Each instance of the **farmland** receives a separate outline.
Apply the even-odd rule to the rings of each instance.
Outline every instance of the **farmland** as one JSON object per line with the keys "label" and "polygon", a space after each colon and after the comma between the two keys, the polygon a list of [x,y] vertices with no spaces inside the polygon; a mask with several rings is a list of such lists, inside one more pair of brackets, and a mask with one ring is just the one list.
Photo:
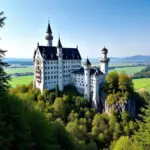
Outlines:
{"label": "farmland", "polygon": [[150,78],[143,78],[139,79],[134,79],[133,81],[135,90],[140,91],[149,91],[150,93]]}
{"label": "farmland", "polygon": [[29,72],[33,72],[33,67],[29,67],[25,68],[6,68],[5,71],[7,74],[22,73]]}
{"label": "farmland", "polygon": [[120,68],[116,68],[109,71],[115,71],[119,72],[119,73],[123,71],[127,73],[128,75],[132,75],[136,73],[141,71],[141,70],[145,68],[145,66],[139,66],[135,67],[128,67]]}
{"label": "farmland", "polygon": [[10,82],[11,86],[14,87],[18,85],[29,84],[32,80],[33,82],[33,76],[19,76],[21,77],[16,77],[12,78],[12,80]]}

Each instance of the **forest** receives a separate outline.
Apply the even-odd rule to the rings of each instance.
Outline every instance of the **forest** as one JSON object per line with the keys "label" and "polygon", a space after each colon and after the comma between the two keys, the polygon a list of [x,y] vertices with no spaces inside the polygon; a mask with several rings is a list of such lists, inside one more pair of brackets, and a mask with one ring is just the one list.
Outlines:
{"label": "forest", "polygon": [[[110,73],[106,79],[106,83],[104,92],[108,95],[107,100],[108,103],[113,103],[117,101],[121,102],[125,102],[130,96],[134,96],[137,101],[137,117],[135,118],[131,117],[127,111],[123,111],[118,113],[114,110],[111,111],[109,115],[104,111],[98,112],[93,108],[90,107],[85,98],[76,91],[75,87],[70,86],[65,88],[64,92],[60,92],[58,85],[54,91],[44,90],[43,94],[40,93],[39,89],[33,89],[32,83],[28,85],[17,86],[16,88],[10,88],[9,82],[11,79],[9,75],[4,71],[4,67],[8,66],[8,64],[2,61],[7,51],[0,49],[0,150],[80,150],[78,149],[85,150],[150,150],[150,144],[150,94],[147,92],[143,92],[139,94],[134,91],[133,86],[132,79],[124,73],[119,74],[115,72]],[[0,27],[3,27],[5,18],[2,11],[0,14]]]}

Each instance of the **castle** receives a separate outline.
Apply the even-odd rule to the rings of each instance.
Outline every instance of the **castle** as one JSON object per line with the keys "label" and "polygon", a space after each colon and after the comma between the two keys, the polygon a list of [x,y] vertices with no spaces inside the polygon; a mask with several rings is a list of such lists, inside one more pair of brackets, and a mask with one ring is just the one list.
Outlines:
{"label": "castle", "polygon": [[73,85],[77,88],[78,92],[79,92],[84,95],[84,96],[87,100],[92,106],[93,107],[97,109],[99,101],[99,92],[101,88],[103,88],[106,76],[108,73],[108,64],[110,59],[107,56],[108,51],[105,47],[101,50],[100,69],[96,67],[91,67],[91,64],[88,58],[86,60],[84,64],[84,67],[81,66],[81,61],[82,59],[79,52],[78,48],[66,48],[62,46],[60,38],[59,37],[57,46],[53,46],[52,41],[53,43],[53,39],[51,27],[49,23],[48,24],[48,25],[45,38],[47,42],[47,46],[41,46],[37,43],[37,47],[34,52],[34,79],[33,84],[34,88],[39,88],[41,92],[42,93],[44,89],[46,89],[50,90],[55,89],[57,85],[59,86],[59,90],[63,92],[64,86]]}

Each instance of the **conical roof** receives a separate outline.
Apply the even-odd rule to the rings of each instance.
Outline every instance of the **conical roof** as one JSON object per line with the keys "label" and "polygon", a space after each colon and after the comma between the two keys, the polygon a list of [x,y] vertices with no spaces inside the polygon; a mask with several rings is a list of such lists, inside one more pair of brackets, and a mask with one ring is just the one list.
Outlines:
{"label": "conical roof", "polygon": [[88,58],[87,58],[84,64],[84,65],[88,65],[87,66],[91,65],[91,64]]}
{"label": "conical roof", "polygon": [[48,25],[46,33],[52,33],[51,26],[50,28],[50,23],[48,23]]}
{"label": "conical roof", "polygon": [[57,47],[60,48],[62,48],[62,45],[59,37]]}

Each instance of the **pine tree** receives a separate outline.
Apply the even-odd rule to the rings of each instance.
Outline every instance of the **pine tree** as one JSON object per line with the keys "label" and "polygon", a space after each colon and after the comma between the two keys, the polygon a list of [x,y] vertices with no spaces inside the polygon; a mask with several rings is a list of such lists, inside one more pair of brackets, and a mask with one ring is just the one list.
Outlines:
{"label": "pine tree", "polygon": [[[0,93],[2,93],[7,90],[10,86],[9,83],[10,77],[4,70],[4,68],[9,66],[9,65],[1,60],[4,58],[6,51],[7,50],[4,50],[0,49]],[[4,22],[6,18],[6,17],[3,16],[4,13],[2,12],[0,12],[0,28],[2,28],[3,27],[5,23]]]}
{"label": "pine tree", "polygon": [[57,97],[59,96],[59,87],[57,83],[55,91],[56,98]]}

